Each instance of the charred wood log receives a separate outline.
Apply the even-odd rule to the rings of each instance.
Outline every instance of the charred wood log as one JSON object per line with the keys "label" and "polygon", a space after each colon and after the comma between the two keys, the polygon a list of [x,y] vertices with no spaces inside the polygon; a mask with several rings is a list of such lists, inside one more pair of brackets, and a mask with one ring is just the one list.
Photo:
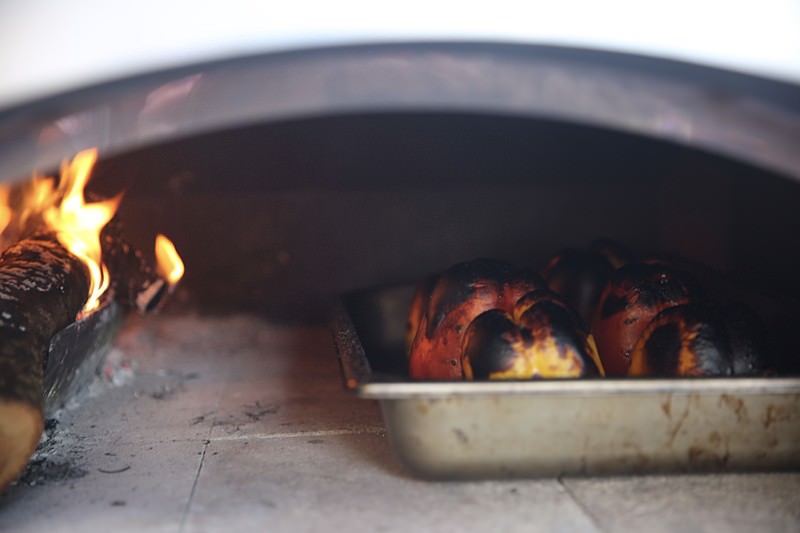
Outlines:
{"label": "charred wood log", "polygon": [[87,300],[89,288],[89,274],[83,264],[66,250],[52,235],[37,235],[25,239],[11,246],[0,255],[0,490],[19,475],[38,443],[43,427],[43,376],[48,344],[53,335],[74,321]]}
{"label": "charred wood log", "polygon": [[146,259],[140,250],[133,247],[125,237],[123,225],[116,216],[106,225],[101,234],[101,243],[104,261],[111,275],[110,286],[114,300],[126,307],[133,308],[142,313],[154,311],[164,299],[169,290],[167,282],[157,274],[151,262]]}
{"label": "charred wood log", "polygon": [[[124,226],[117,215],[103,228],[101,235],[102,258],[110,273],[110,290],[104,298],[112,298],[125,308],[133,308],[142,314],[156,310],[170,291],[169,283],[157,274],[151,262],[147,260],[140,250],[131,245],[124,233]],[[17,242],[36,234],[45,233],[49,231],[40,213],[35,211],[30,213],[20,210],[15,210],[16,215],[3,231],[0,244]],[[25,193],[24,186],[13,189],[12,194],[12,205],[18,206],[24,202]],[[86,196],[90,202],[100,202],[108,199],[87,191]]]}

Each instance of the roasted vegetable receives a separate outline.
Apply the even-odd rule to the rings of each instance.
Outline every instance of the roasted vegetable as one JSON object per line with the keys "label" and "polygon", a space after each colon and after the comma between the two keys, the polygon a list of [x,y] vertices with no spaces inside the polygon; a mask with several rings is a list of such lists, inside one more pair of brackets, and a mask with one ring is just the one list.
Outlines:
{"label": "roasted vegetable", "polygon": [[[462,263],[423,281],[417,288],[409,315],[406,334],[410,377],[417,379],[514,379],[597,376],[689,376],[764,375],[769,347],[766,328],[754,311],[742,303],[720,305],[714,301],[728,295],[717,290],[712,298],[700,289],[693,276],[677,266],[684,262],[651,257],[633,263],[626,249],[610,241],[596,241],[588,251],[567,250],[555,257],[543,271],[549,286],[533,272],[517,269],[502,261],[483,259]],[[592,315],[591,329],[583,317]],[[623,265],[615,271],[612,265]]]}
{"label": "roasted vegetable", "polygon": [[731,347],[731,361],[733,365],[733,374],[739,376],[755,376],[764,373],[768,357],[767,328],[754,310],[742,303],[736,303],[725,306],[722,311],[722,317],[724,321]]}
{"label": "roasted vegetable", "polygon": [[601,376],[605,376],[605,371],[601,361],[594,337],[590,332],[586,324],[576,312],[569,306],[556,294],[546,289],[529,292],[517,301],[515,308],[515,316],[517,321],[527,325],[527,317],[530,313],[531,308],[536,305],[538,310],[547,303],[557,306],[563,310],[564,318],[569,318],[573,328],[580,338],[585,340],[586,345],[585,352],[591,358],[598,370]]}
{"label": "roasted vegetable", "polygon": [[[463,377],[461,362],[461,350],[464,333],[474,318],[484,312],[493,309],[512,312],[514,303],[525,293],[543,287],[544,283],[536,273],[517,269],[504,262],[490,259],[478,259],[453,266],[436,278],[427,300],[422,306],[423,310],[411,347],[409,357],[409,369],[411,377],[417,379],[459,379]],[[416,312],[412,306],[412,315]]]}
{"label": "roasted vegetable", "polygon": [[508,379],[563,378],[593,376],[602,374],[593,341],[587,336],[579,318],[559,299],[548,291],[539,290],[528,294],[519,300],[512,314],[494,309],[479,315],[470,325],[464,338],[462,365],[466,379]]}
{"label": "roasted vegetable", "polygon": [[649,324],[635,345],[628,374],[632,376],[686,377],[727,376],[734,374],[729,340],[724,322],[711,308],[689,304],[668,308],[659,313]]}
{"label": "roasted vegetable", "polygon": [[613,272],[632,261],[632,255],[624,246],[609,240],[596,240],[590,244],[587,250],[566,249],[550,259],[542,274],[550,289],[562,297],[570,307],[576,310],[586,324],[591,323],[601,294]]}
{"label": "roasted vegetable", "polygon": [[581,317],[587,323],[591,321],[601,293],[608,281],[614,269],[604,255],[596,252],[571,249],[567,249],[553,257],[542,272],[542,276],[548,284],[549,288],[561,296]]}
{"label": "roasted vegetable", "polygon": [[757,314],[748,306],[740,302],[725,305],[720,311],[721,317],[725,325],[730,347],[731,360],[734,375],[741,376],[752,376],[764,374],[768,357],[767,329]]}
{"label": "roasted vegetable", "polygon": [[591,327],[607,376],[623,376],[627,374],[634,346],[651,320],[664,309],[689,303],[692,283],[688,275],[662,264],[631,263],[615,271],[602,293]]}
{"label": "roasted vegetable", "polygon": [[417,333],[424,311],[438,277],[436,274],[428,277],[422,282],[417,285],[412,301],[407,321],[405,339],[406,354],[410,357],[410,350]]}

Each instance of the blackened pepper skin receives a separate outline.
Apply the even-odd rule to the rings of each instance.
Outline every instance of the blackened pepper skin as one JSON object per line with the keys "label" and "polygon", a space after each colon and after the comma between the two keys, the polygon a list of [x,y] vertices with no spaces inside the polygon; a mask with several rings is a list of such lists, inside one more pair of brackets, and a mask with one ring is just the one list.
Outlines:
{"label": "blackened pepper skin", "polygon": [[614,269],[603,254],[595,252],[571,249],[567,249],[554,256],[542,272],[542,276],[548,284],[549,288],[561,296],[581,317],[587,323],[591,321],[600,296]]}
{"label": "blackened pepper skin", "polygon": [[553,294],[548,291],[539,290],[525,295],[519,300],[511,314],[498,310],[490,310],[476,317],[470,325],[464,338],[463,353],[463,365],[465,377],[471,380],[521,380],[541,378],[573,378],[602,375],[594,344],[582,329],[577,315]]}
{"label": "blackened pepper skin", "polygon": [[735,302],[726,305],[721,309],[720,313],[725,324],[729,343],[734,375],[741,376],[751,376],[764,375],[769,354],[767,328],[755,311],[744,303]]}
{"label": "blackened pepper skin", "polygon": [[409,374],[416,379],[463,379],[461,359],[462,341],[467,328],[474,318],[486,311],[493,309],[509,312],[517,300],[526,293],[543,287],[544,283],[535,272],[517,269],[505,262],[491,259],[478,259],[458,264],[438,276],[427,298],[421,305],[423,310],[411,346],[409,356]]}
{"label": "blackened pepper skin", "polygon": [[733,365],[729,338],[724,320],[712,308],[693,304],[672,307],[664,310],[653,319],[644,331],[634,348],[629,371],[630,376],[681,377],[698,377],[729,376],[733,374]]}
{"label": "blackened pepper skin", "polygon": [[645,329],[653,318],[665,309],[690,302],[693,283],[688,276],[682,272],[662,264],[631,263],[622,267],[613,273],[600,298],[591,328],[592,333],[596,341],[602,363],[608,376],[623,376],[627,374],[634,346]]}

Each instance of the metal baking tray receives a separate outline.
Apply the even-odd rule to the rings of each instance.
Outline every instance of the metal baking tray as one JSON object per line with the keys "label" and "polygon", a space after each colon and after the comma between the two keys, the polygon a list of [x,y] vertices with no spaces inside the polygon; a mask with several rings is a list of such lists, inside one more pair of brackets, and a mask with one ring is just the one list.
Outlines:
{"label": "metal baking tray", "polygon": [[380,401],[389,440],[400,461],[417,477],[442,480],[701,471],[787,470],[800,468],[800,378],[610,379],[551,380],[503,382],[414,382],[407,377],[403,336],[413,289],[410,285],[353,292],[344,296],[333,314],[334,337],[346,388],[362,398]]}

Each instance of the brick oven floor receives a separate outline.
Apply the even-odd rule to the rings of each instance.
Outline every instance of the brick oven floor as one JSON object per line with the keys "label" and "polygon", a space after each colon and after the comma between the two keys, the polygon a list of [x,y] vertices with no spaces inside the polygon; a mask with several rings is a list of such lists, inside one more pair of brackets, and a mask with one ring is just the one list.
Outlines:
{"label": "brick oven floor", "polygon": [[73,405],[64,409],[33,469],[0,499],[0,531],[37,531],[315,531],[514,530],[581,531],[610,530],[659,531],[800,531],[800,474],[710,475],[460,483],[434,483],[412,480],[395,461],[385,437],[378,405],[351,397],[342,390],[330,336],[326,329],[275,326],[255,317],[162,316],[128,321],[111,359],[135,362],[135,373],[124,381],[124,371],[116,370],[117,385],[98,381]]}

